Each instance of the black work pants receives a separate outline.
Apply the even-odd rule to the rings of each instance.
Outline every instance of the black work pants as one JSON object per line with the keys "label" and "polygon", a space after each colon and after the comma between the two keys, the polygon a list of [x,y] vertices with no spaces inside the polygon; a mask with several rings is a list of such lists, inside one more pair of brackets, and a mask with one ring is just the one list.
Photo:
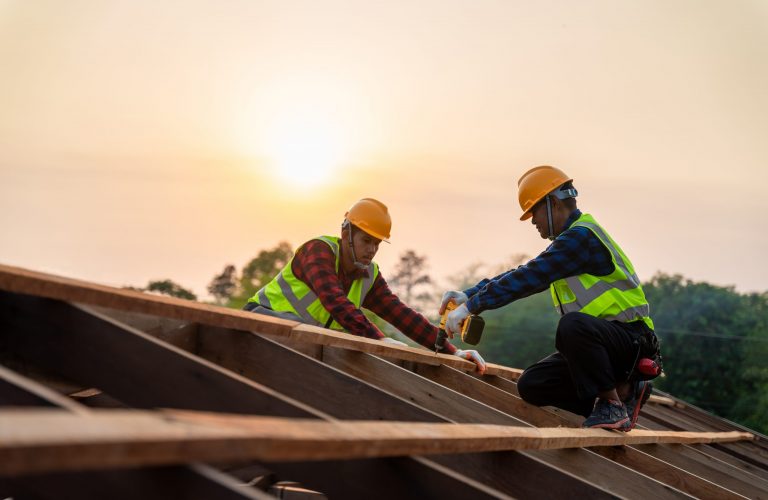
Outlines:
{"label": "black work pants", "polygon": [[556,336],[556,352],[527,368],[518,380],[518,392],[525,401],[538,406],[554,406],[584,416],[589,416],[593,408],[595,398],[599,392],[610,390],[628,379],[638,354],[637,339],[651,331],[643,321],[628,323],[604,320],[586,314],[575,312],[566,314],[559,321]]}

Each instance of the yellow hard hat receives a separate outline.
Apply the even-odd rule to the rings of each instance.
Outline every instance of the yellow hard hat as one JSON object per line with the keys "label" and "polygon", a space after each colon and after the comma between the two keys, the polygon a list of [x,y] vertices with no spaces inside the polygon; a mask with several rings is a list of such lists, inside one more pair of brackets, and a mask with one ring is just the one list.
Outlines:
{"label": "yellow hard hat", "polygon": [[520,207],[524,211],[519,220],[524,220],[529,219],[532,215],[532,208],[548,194],[563,184],[573,180],[560,169],[550,166],[538,166],[529,170],[522,175],[518,182],[518,194]]}
{"label": "yellow hard hat", "polygon": [[372,198],[363,198],[352,205],[345,215],[345,220],[354,225],[373,237],[386,241],[390,238],[391,220],[387,207],[382,203]]}

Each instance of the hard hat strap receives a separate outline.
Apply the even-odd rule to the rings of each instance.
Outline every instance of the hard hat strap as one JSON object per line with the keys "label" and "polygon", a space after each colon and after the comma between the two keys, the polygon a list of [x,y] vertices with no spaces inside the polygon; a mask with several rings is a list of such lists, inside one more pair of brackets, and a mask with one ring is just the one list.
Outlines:
{"label": "hard hat strap", "polygon": [[553,240],[555,239],[553,224],[552,210],[550,197],[547,194],[546,199],[547,216],[548,228],[548,239]]}
{"label": "hard hat strap", "polygon": [[347,220],[345,220],[343,226],[349,229],[348,235],[349,233],[349,244],[354,265],[357,269],[364,270],[368,268],[368,266],[362,263],[357,260],[353,242],[353,230],[354,226]]}

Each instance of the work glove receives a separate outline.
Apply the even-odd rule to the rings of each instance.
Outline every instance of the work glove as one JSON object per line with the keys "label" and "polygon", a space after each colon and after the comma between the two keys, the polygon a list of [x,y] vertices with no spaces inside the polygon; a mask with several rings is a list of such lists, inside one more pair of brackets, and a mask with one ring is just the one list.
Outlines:
{"label": "work glove", "polygon": [[393,345],[403,346],[407,346],[407,344],[403,342],[390,337],[384,337],[380,340],[383,342]]}
{"label": "work glove", "polygon": [[467,302],[468,298],[466,294],[460,291],[448,291],[444,293],[441,304],[439,310],[439,314],[442,315],[449,301],[453,300],[457,306]]}
{"label": "work glove", "polygon": [[453,334],[460,333],[462,323],[468,316],[470,314],[466,304],[463,303],[457,308],[450,312],[447,317],[445,328],[446,332],[451,339],[455,335]]}
{"label": "work glove", "polygon": [[455,352],[455,355],[462,358],[475,363],[477,370],[480,375],[484,374],[486,370],[486,364],[484,360],[477,350],[462,350],[460,349]]}

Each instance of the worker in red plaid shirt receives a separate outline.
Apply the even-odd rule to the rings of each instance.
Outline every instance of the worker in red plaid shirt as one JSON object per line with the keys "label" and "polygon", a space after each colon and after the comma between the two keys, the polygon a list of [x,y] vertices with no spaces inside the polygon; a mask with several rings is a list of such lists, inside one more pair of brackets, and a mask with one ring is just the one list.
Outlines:
{"label": "worker in red plaid shirt", "polygon": [[[298,248],[294,256],[275,278],[250,298],[244,309],[254,312],[302,322],[387,342],[404,345],[398,341],[385,336],[360,310],[364,307],[389,323],[416,342],[430,349],[434,346],[438,330],[425,317],[402,302],[390,289],[373,259],[382,241],[386,241],[390,238],[391,219],[386,206],[373,198],[364,198],[355,203],[345,215],[340,236],[323,236],[310,240]],[[441,352],[459,356],[475,363],[480,374],[485,371],[485,362],[476,350],[460,350],[447,341]]]}

